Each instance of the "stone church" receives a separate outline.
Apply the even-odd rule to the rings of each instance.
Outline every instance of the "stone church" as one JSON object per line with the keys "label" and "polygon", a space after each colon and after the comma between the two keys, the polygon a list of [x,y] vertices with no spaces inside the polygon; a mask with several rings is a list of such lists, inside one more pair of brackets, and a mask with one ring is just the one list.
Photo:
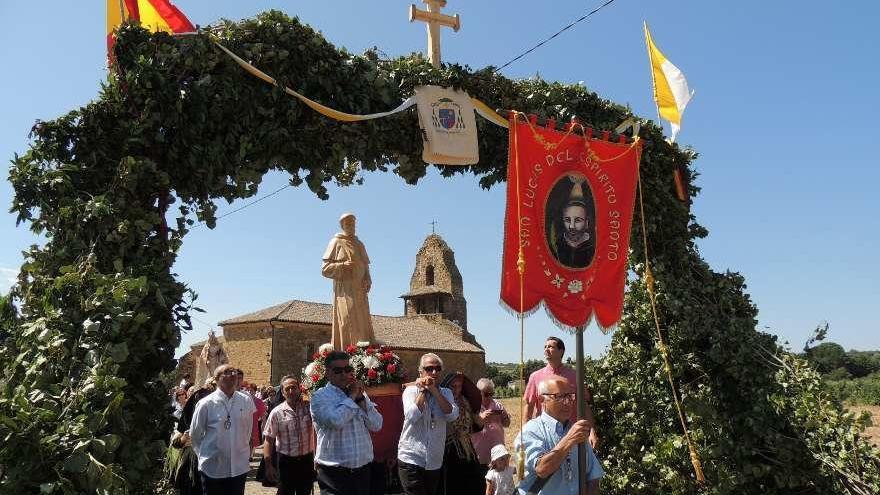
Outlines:
{"label": "stone church", "polygon": [[[393,347],[401,357],[412,379],[416,377],[420,355],[433,351],[443,359],[445,371],[462,371],[474,380],[485,376],[485,352],[467,329],[467,309],[462,278],[454,259],[454,252],[439,235],[431,234],[425,240],[417,254],[409,291],[401,296],[404,303],[404,316],[371,315],[376,340]],[[222,321],[223,335],[220,339],[231,363],[244,370],[246,381],[258,384],[275,384],[286,374],[299,375],[320,345],[330,341],[331,329],[331,304],[292,300]],[[178,370],[180,374],[193,371],[204,342],[191,346],[191,351],[181,358]]]}

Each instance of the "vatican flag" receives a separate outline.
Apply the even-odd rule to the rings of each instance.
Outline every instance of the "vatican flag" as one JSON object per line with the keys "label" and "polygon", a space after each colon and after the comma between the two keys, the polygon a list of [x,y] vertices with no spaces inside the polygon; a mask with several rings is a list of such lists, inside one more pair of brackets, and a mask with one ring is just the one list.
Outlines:
{"label": "vatican flag", "polygon": [[660,117],[670,122],[672,133],[670,142],[674,142],[676,136],[680,130],[682,115],[686,107],[693,95],[693,91],[689,89],[684,74],[663,55],[654,43],[646,23],[644,28],[652,76],[654,97]]}

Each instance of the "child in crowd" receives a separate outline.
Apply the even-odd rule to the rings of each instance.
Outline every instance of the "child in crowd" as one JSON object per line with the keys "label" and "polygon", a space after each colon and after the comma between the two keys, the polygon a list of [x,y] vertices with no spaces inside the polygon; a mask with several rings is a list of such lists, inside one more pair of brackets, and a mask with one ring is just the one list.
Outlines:
{"label": "child in crowd", "polygon": [[486,495],[511,495],[517,492],[514,480],[514,468],[510,463],[510,456],[505,446],[500,444],[495,446],[491,449],[491,461],[489,465],[489,469],[486,475]]}

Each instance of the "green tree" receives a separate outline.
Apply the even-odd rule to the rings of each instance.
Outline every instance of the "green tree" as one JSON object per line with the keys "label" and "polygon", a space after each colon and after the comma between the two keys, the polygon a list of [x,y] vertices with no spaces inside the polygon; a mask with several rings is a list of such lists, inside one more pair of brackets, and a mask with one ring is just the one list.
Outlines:
{"label": "green tree", "polygon": [[840,344],[829,342],[824,342],[808,350],[807,355],[807,359],[815,365],[820,373],[828,373],[838,368],[845,367],[847,362],[847,357],[846,352]]}
{"label": "green tree", "polygon": [[865,377],[880,370],[880,361],[876,352],[867,352],[851,351],[846,354],[845,363],[845,367],[853,377]]}

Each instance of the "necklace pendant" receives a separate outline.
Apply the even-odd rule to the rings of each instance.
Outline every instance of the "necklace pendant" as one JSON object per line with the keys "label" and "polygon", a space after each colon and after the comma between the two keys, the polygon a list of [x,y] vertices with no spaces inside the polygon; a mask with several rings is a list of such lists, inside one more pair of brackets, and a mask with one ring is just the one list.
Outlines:
{"label": "necklace pendant", "polygon": [[227,415],[227,417],[225,421],[224,422],[224,429],[229,430],[231,427],[231,420],[229,415]]}

